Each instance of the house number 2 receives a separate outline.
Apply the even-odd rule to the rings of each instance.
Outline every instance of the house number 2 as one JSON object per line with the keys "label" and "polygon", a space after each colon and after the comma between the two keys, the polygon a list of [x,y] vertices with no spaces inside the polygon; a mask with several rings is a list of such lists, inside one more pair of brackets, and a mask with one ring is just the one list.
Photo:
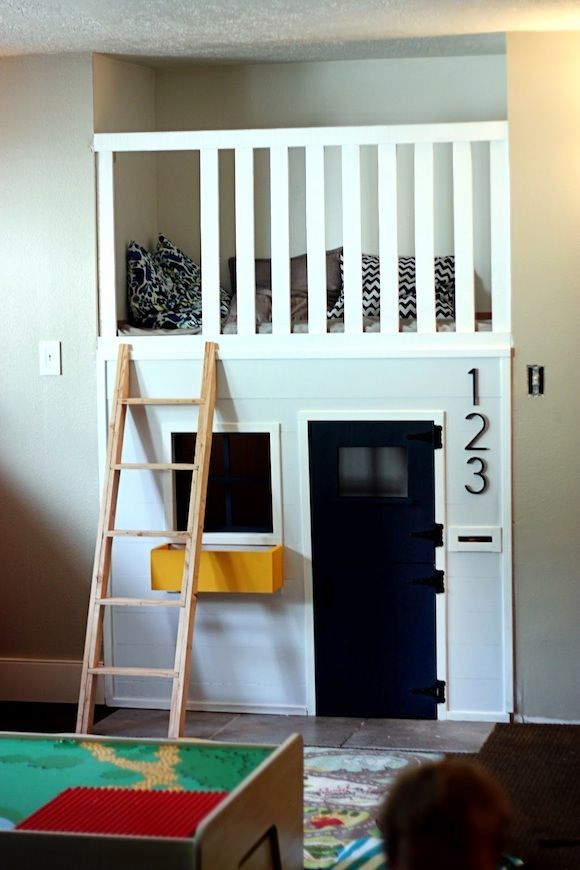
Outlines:
{"label": "house number 2", "polygon": [[[470,494],[479,495],[484,493],[489,488],[489,480],[487,476],[487,463],[481,456],[473,456],[466,460],[467,465],[474,466],[473,471],[474,477],[478,478],[480,482],[478,488],[466,483],[465,488]],[[482,438],[489,428],[489,420],[485,415],[479,412],[471,412],[464,417],[468,421],[478,419],[480,423],[480,427],[474,436],[465,446],[465,451],[484,451],[490,449],[478,444],[479,440]],[[474,406],[479,406],[479,370],[473,367],[468,373],[472,378],[472,402]]]}

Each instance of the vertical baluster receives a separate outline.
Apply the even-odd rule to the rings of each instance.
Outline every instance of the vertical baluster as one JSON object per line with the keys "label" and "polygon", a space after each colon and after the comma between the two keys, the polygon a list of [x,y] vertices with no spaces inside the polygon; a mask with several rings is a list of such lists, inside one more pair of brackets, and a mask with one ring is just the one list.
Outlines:
{"label": "vertical baluster", "polygon": [[253,149],[248,147],[235,148],[235,218],[236,240],[236,282],[237,304],[237,335],[250,335],[255,333],[256,310],[255,305],[254,219]]}
{"label": "vertical baluster", "polygon": [[509,166],[508,143],[504,140],[490,142],[490,210],[491,232],[491,279],[492,301],[492,327],[494,332],[508,333],[511,329],[510,298],[510,235]]}
{"label": "vertical baluster", "polygon": [[455,311],[456,333],[472,333],[475,328],[474,267],[472,163],[471,142],[453,142],[453,209],[455,265]]}
{"label": "vertical baluster", "polygon": [[322,145],[308,145],[305,150],[306,164],[306,198],[308,285],[308,325],[309,333],[322,334],[327,332],[327,314],[325,232],[324,181],[324,149]]}
{"label": "vertical baluster", "polygon": [[360,172],[360,145],[344,145],[341,150],[342,154],[342,216],[343,238],[343,281],[344,303],[344,332],[351,334],[361,333],[363,328],[362,303],[362,285],[361,264],[362,260],[361,233],[361,195]]}
{"label": "vertical baluster", "polygon": [[272,304],[272,334],[285,335],[291,333],[290,306],[290,265],[289,230],[289,176],[288,147],[275,145],[271,147],[270,152],[271,236]]}
{"label": "vertical baluster", "polygon": [[115,232],[113,152],[98,152],[97,159],[98,213],[98,269],[99,293],[100,336],[109,338],[117,335],[116,265],[115,260]]}
{"label": "vertical baluster", "polygon": [[200,219],[202,282],[202,331],[204,336],[213,336],[220,333],[220,297],[219,226],[219,198],[218,153],[216,148],[200,150]]}
{"label": "vertical baluster", "polygon": [[378,210],[379,232],[380,282],[381,310],[379,330],[383,333],[393,333],[399,330],[398,248],[397,187],[397,160],[395,144],[379,144],[377,150],[378,172]]}
{"label": "vertical baluster", "polygon": [[417,320],[417,332],[434,332],[436,328],[435,317],[434,264],[434,199],[433,176],[433,143],[417,143],[415,147],[415,237]]}

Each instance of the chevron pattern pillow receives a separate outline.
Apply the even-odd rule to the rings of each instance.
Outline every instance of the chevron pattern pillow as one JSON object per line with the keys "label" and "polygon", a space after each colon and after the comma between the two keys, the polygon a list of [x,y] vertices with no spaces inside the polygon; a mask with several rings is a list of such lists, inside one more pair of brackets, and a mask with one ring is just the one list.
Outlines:
{"label": "chevron pattern pillow", "polygon": [[[434,262],[435,301],[436,319],[454,319],[455,313],[454,255],[436,256]],[[401,319],[417,317],[416,306],[416,266],[414,257],[399,257],[399,308]]]}
{"label": "chevron pattern pillow", "polygon": [[[436,319],[454,318],[455,313],[454,298],[454,256],[439,256],[434,259]],[[380,262],[378,256],[362,254],[362,282],[363,316],[377,318],[380,314]],[[416,318],[416,310],[415,257],[399,257],[399,311],[401,319]],[[343,288],[335,305],[327,313],[328,319],[337,319],[344,316],[344,293]],[[342,252],[340,256],[341,276],[343,272],[343,257]]]}

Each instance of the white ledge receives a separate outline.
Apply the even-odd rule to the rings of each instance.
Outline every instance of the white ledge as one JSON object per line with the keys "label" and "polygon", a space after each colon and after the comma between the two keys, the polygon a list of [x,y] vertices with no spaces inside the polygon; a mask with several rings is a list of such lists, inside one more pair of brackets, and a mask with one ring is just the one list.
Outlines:
{"label": "white ledge", "polygon": [[447,357],[507,357],[511,355],[512,340],[510,334],[490,333],[460,334],[456,333],[435,333],[431,334],[405,333],[389,336],[368,333],[357,337],[340,334],[329,334],[322,336],[302,334],[286,336],[260,335],[246,338],[235,335],[141,336],[125,336],[98,339],[98,354],[100,359],[113,360],[117,358],[118,348],[121,343],[131,344],[133,358],[146,359],[194,359],[202,356],[204,343],[213,340],[219,345],[218,356],[222,359],[308,359]]}

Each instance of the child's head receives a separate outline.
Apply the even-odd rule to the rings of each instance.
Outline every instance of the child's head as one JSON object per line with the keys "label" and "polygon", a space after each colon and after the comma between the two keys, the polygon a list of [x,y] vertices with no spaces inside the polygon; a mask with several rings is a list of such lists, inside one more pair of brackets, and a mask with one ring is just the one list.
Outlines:
{"label": "child's head", "polygon": [[400,776],[381,809],[378,822],[386,841],[390,867],[394,870],[418,870],[422,868],[443,868],[450,870],[493,870],[496,866],[502,850],[509,817],[509,805],[504,793],[494,779],[475,763],[449,759],[416,768]]}

